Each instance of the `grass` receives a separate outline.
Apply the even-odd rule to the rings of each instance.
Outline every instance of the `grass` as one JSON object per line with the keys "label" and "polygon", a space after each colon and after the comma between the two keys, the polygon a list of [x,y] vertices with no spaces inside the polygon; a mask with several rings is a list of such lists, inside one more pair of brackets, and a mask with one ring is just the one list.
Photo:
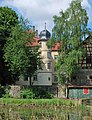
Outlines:
{"label": "grass", "polygon": [[[14,119],[11,120],[16,120],[18,116],[23,118],[25,118],[25,120],[32,120],[30,119],[34,120],[39,119],[44,120],[48,119],[49,120],[53,119],[54,120],[64,120],[68,119],[67,113],[68,115],[69,113],[71,118],[73,114],[76,118],[76,115],[79,114],[77,117],[79,118],[77,119],[80,119],[82,113],[83,114],[84,116],[87,110],[83,108],[81,111],[80,107],[76,107],[75,103],[77,102],[75,100],[63,99],[22,99],[6,98],[0,98],[0,104],[4,105],[3,109],[2,106],[0,110],[0,111],[4,111],[0,114],[4,113],[6,117],[11,117],[11,115],[12,115]],[[9,114],[9,109],[12,108],[11,110],[12,110]],[[10,116],[7,115],[10,114]],[[78,112],[77,114],[78,111],[79,113]]]}
{"label": "grass", "polygon": [[62,105],[71,106],[75,106],[75,100],[59,99],[22,99],[8,98],[0,98],[0,104],[6,104],[4,105],[10,104],[19,105],[28,104],[41,105],[54,105],[58,106]]}

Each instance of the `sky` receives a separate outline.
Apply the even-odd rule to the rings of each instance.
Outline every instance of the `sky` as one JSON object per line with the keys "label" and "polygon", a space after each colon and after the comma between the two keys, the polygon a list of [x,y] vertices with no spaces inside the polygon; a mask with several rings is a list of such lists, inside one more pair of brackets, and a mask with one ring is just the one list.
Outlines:
{"label": "sky", "polygon": [[[11,8],[17,12],[18,16],[22,16],[26,19],[27,17],[28,21],[29,19],[30,25],[35,26],[35,27],[39,32],[43,30],[45,27],[45,21],[46,23],[46,28],[51,32],[54,25],[53,20],[53,16],[55,15],[59,15],[60,10],[66,10],[69,6],[69,5],[72,0],[0,0],[0,6],[7,6]],[[83,0],[82,5],[87,11],[89,19],[88,26],[88,27],[92,29],[92,0]]]}

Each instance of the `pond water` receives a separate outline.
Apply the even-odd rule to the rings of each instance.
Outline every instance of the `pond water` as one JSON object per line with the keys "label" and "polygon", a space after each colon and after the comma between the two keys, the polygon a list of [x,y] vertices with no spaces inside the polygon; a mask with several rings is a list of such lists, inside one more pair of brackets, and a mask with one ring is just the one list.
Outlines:
{"label": "pond water", "polygon": [[86,108],[81,108],[83,109],[77,108],[72,108],[64,106],[63,107],[61,106],[54,106],[50,105],[52,106],[21,106],[23,107],[19,106],[14,107],[12,106],[8,106],[0,107],[0,120],[92,120],[92,111],[90,107]]}

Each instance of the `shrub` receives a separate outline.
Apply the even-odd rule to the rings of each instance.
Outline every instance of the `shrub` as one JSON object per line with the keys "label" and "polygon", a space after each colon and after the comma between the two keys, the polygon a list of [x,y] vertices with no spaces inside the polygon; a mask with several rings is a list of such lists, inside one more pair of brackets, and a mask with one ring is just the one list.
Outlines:
{"label": "shrub", "polygon": [[35,98],[49,98],[49,99],[53,98],[53,96],[50,92],[46,91],[40,87],[36,88],[33,88],[33,90],[35,94]]}
{"label": "shrub", "polygon": [[0,84],[0,99],[3,95],[4,93],[5,95],[5,90],[4,86],[1,86]]}
{"label": "shrub", "polygon": [[3,98],[10,98],[11,97],[9,93],[10,88],[11,87],[7,86],[2,87],[4,88],[4,93],[2,95]]}
{"label": "shrub", "polygon": [[1,86],[0,84],[0,98],[3,98],[1,97],[5,98],[9,98],[10,97],[9,92],[10,87],[8,86]]}
{"label": "shrub", "polygon": [[50,92],[46,91],[43,89],[39,87],[35,87],[31,88],[27,87],[29,88],[23,88],[21,91],[20,96],[21,98],[25,98],[30,99],[35,98],[39,99],[37,98],[49,98],[49,99],[53,98],[53,96]]}
{"label": "shrub", "polygon": [[25,88],[21,90],[20,96],[21,98],[25,98],[30,99],[35,97],[35,95],[32,90],[28,88]]}

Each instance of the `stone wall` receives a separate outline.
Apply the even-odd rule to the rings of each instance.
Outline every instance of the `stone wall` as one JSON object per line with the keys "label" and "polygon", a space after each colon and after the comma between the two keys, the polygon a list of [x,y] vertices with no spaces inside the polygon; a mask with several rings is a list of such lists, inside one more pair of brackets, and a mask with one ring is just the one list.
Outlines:
{"label": "stone wall", "polygon": [[10,86],[10,89],[9,93],[11,97],[16,98],[20,98],[20,93],[21,87],[19,86]]}
{"label": "stone wall", "polygon": [[[39,88],[40,87],[45,90],[51,93],[51,95],[52,93],[54,97],[57,98],[65,98],[65,86],[59,85],[55,85],[51,86],[41,86],[43,87],[39,86],[30,86],[32,87],[36,88],[34,87],[38,88],[37,87]],[[16,98],[20,98],[20,94],[21,86],[10,86],[10,90],[9,93],[11,97]],[[26,85],[25,87],[27,87]]]}

